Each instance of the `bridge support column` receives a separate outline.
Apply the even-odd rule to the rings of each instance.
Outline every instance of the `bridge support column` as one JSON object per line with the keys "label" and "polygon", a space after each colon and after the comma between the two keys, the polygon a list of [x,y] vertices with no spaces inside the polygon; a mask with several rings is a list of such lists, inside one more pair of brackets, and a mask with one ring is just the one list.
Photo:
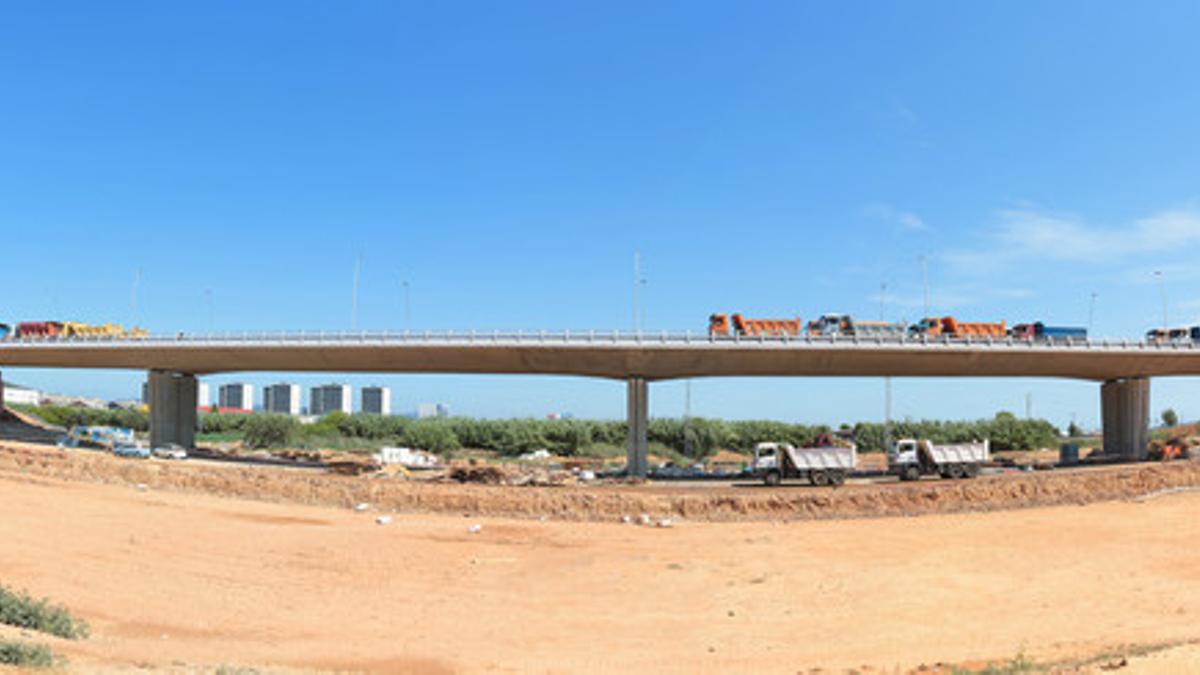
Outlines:
{"label": "bridge support column", "polygon": [[197,378],[189,374],[155,370],[149,373],[150,442],[152,448],[174,443],[188,450],[194,447],[197,422]]}
{"label": "bridge support column", "polygon": [[1147,456],[1147,447],[1149,420],[1149,378],[1138,377],[1106,381],[1101,387],[1101,396],[1103,437],[1103,451],[1106,456],[1117,457],[1128,460],[1144,460]]}
{"label": "bridge support column", "polygon": [[635,377],[629,379],[627,385],[627,412],[628,436],[626,474],[631,476],[646,477],[648,468],[648,382],[643,378]]}

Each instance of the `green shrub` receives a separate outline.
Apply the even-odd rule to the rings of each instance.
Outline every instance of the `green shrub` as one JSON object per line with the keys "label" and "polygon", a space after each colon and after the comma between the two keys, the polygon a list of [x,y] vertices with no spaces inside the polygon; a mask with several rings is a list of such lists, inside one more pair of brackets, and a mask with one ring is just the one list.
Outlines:
{"label": "green shrub", "polygon": [[442,453],[459,448],[461,445],[454,432],[452,425],[448,424],[443,420],[418,420],[407,426],[401,438],[403,444],[411,447],[436,453]]}
{"label": "green shrub", "polygon": [[0,624],[4,624],[38,631],[69,639],[87,638],[90,628],[84,620],[74,618],[66,608],[60,605],[51,605],[47,599],[36,599],[24,592],[16,592],[0,585]]}
{"label": "green shrub", "polygon": [[291,439],[296,427],[296,420],[288,415],[278,414],[256,414],[248,417],[244,424],[244,443],[250,448],[268,448],[286,446]]}
{"label": "green shrub", "polygon": [[0,664],[23,667],[46,668],[54,666],[54,655],[45,645],[24,643],[10,640],[0,640]]}

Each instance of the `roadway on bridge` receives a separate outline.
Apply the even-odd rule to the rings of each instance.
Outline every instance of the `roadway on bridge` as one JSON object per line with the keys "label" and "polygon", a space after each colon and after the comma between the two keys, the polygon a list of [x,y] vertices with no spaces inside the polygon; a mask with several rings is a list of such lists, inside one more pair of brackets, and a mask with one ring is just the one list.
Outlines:
{"label": "roadway on bridge", "polygon": [[1200,350],[1194,343],[1156,344],[1134,341],[1029,342],[1004,339],[944,340],[824,338],[713,338],[688,334],[568,333],[475,333],[435,334],[310,334],[11,341],[0,343],[0,366],[163,370],[195,374],[260,371],[542,374],[656,380],[710,376],[1027,376],[1072,378],[1099,381],[1136,377],[1200,374]]}

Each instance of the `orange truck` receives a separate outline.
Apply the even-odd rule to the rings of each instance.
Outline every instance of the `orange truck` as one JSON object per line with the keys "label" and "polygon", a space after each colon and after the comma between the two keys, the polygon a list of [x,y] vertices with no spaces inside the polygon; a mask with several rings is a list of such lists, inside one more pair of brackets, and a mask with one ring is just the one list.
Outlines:
{"label": "orange truck", "polygon": [[1005,337],[1007,333],[1006,323],[1002,321],[994,323],[980,322],[961,322],[952,317],[928,317],[909,327],[909,334],[913,336],[945,336],[957,338],[972,337]]}
{"label": "orange truck", "polygon": [[731,316],[724,314],[714,314],[710,315],[709,334],[715,336],[728,336],[732,334],[740,336],[798,336],[804,334],[805,328],[802,321],[798,316],[794,319],[747,319],[740,314],[736,313]]}

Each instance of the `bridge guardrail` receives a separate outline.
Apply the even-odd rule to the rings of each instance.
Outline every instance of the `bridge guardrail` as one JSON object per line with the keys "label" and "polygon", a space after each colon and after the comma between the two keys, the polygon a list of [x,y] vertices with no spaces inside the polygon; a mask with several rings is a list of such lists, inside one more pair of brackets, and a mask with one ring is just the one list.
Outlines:
{"label": "bridge guardrail", "polygon": [[97,336],[53,337],[22,337],[0,340],[0,346],[84,345],[88,344],[153,345],[181,344],[196,345],[241,343],[272,344],[509,344],[625,344],[636,345],[659,344],[741,344],[746,343],[796,345],[814,344],[868,346],[947,346],[1105,349],[1125,349],[1193,351],[1199,348],[1193,341],[1151,342],[1121,338],[1067,338],[1036,340],[986,336],[960,338],[899,335],[895,336],[782,335],[718,336],[700,332],[594,330],[516,331],[443,330],[410,331],[252,331],[197,334],[153,335],[138,337]]}

